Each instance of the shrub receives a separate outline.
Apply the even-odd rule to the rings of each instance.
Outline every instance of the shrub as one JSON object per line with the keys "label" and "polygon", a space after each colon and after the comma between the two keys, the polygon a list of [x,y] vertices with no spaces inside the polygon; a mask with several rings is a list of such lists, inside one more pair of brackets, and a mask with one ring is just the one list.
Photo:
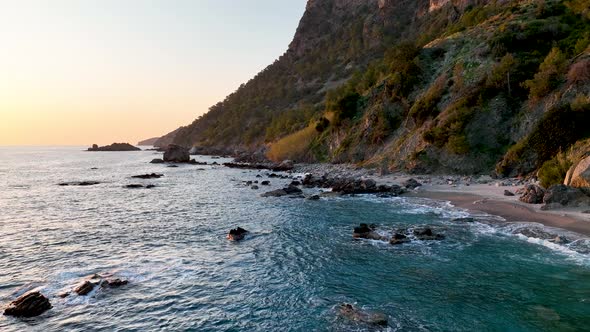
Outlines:
{"label": "shrub", "polygon": [[553,185],[563,183],[568,170],[572,166],[572,162],[566,157],[565,153],[559,152],[555,157],[550,160],[546,161],[539,170],[539,177],[542,187],[548,188]]}
{"label": "shrub", "polygon": [[554,47],[546,57],[542,64],[540,65],[539,70],[534,76],[533,80],[528,80],[524,82],[524,86],[529,89],[530,97],[534,99],[542,97],[558,86],[561,76],[564,71],[566,63],[566,59],[562,52],[557,48]]}
{"label": "shrub", "polygon": [[303,160],[307,158],[310,144],[318,134],[314,127],[310,126],[287,136],[272,144],[267,154],[267,156],[270,160],[279,161],[287,159],[298,160]]}
{"label": "shrub", "polygon": [[429,116],[436,116],[439,112],[437,105],[441,99],[446,90],[448,78],[446,74],[441,74],[429,88],[412,106],[409,113],[416,121],[420,126]]}

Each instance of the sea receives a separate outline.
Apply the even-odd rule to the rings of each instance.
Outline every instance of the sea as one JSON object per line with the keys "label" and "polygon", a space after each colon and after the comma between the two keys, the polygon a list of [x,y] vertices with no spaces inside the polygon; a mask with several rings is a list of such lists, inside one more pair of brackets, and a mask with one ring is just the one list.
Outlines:
{"label": "sea", "polygon": [[[231,169],[218,165],[230,159],[194,156],[208,165],[180,165],[174,168],[148,162],[162,154],[154,151],[122,152],[86,152],[84,147],[0,147],[0,308],[27,292],[36,289],[49,298],[53,308],[36,318],[0,317],[0,331],[584,331],[590,331],[590,240],[582,235],[527,222],[508,222],[497,216],[469,213],[444,201],[398,197],[383,198],[367,195],[322,198],[318,201],[284,197],[260,197],[261,193],[286,186],[292,179],[268,178],[269,171]],[[378,232],[387,235],[399,228],[411,229],[428,227],[446,237],[440,241],[417,241],[396,246],[381,241],[352,239],[352,230],[361,223],[376,224]],[[130,282],[120,288],[97,288],[87,295],[60,297],[94,274],[110,274]],[[342,314],[339,308],[345,302],[366,313],[381,313],[387,317],[387,326],[374,326]],[[240,226],[250,232],[242,242],[230,242],[225,237],[230,229]],[[101,183],[93,186],[59,186],[59,182],[96,181]],[[272,184],[256,190],[244,182],[269,180]],[[160,179],[135,179],[130,176],[150,173],[164,174]],[[128,184],[156,185],[150,189],[127,189]],[[472,217],[475,222],[458,222],[453,219]],[[306,195],[318,193],[319,189],[303,189]]]}

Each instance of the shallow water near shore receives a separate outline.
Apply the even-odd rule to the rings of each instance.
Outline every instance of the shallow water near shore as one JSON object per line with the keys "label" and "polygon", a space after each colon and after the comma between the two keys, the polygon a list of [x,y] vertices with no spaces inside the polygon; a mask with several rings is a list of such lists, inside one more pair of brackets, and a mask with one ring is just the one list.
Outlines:
{"label": "shallow water near shore", "polygon": [[[266,180],[265,172],[236,170],[218,166],[188,166],[173,168],[147,162],[160,156],[151,151],[133,152],[84,152],[82,147],[0,147],[0,303],[4,305],[29,289],[39,289],[50,298],[54,308],[37,318],[23,320],[0,315],[0,331],[134,331],[157,330],[247,331],[583,331],[590,325],[590,243],[582,236],[528,223],[507,223],[493,216],[475,215],[476,223],[454,223],[452,219],[470,215],[445,202],[414,198],[378,198],[371,196],[341,197],[312,201],[300,199],[258,197],[261,192],[282,187],[288,180],[270,179],[272,186],[253,191],[241,181]],[[394,228],[428,226],[447,237],[444,241],[414,242],[394,247],[384,242],[352,239],[352,228],[360,223],[377,223],[379,231],[389,235]],[[108,272],[131,282],[118,289],[94,291],[90,296],[59,298],[58,294],[72,288],[88,274]],[[335,307],[346,301],[366,310],[386,313],[390,325],[385,328],[371,327],[340,318]],[[242,243],[227,242],[225,233],[238,225],[252,232]],[[99,185],[84,187],[56,185],[71,181],[101,181]],[[141,180],[130,176],[152,172],[165,174],[161,179]],[[127,189],[122,186],[133,183],[157,185],[152,189]],[[569,241],[563,245],[549,241],[556,233]],[[198,156],[200,161],[225,161]],[[540,237],[530,237],[532,229]]]}

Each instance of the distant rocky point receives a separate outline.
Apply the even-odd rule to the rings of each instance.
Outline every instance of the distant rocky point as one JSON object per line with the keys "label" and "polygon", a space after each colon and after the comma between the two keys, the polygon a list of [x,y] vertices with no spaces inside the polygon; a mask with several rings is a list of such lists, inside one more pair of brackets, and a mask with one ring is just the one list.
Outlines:
{"label": "distant rocky point", "polygon": [[154,146],[155,142],[161,138],[159,137],[154,137],[149,139],[143,140],[138,142],[137,145],[142,146]]}
{"label": "distant rocky point", "polygon": [[141,149],[134,146],[128,143],[113,143],[113,144],[105,146],[99,147],[97,144],[93,144],[92,147],[88,148],[88,151],[106,151],[110,152],[117,151],[141,151]]}

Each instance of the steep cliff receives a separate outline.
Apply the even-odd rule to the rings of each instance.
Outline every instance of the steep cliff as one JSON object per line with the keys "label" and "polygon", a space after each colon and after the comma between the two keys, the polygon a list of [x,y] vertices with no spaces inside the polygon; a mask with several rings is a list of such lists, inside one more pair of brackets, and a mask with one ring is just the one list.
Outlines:
{"label": "steep cliff", "polygon": [[265,150],[269,158],[358,163],[365,166],[420,172],[488,173],[495,170],[501,175],[526,174],[539,168],[561,150],[590,135],[588,127],[580,124],[590,123],[590,26],[587,8],[589,0],[545,1],[426,0],[309,0],[306,10],[287,52],[272,64],[221,102],[211,107],[210,111],[173,135],[177,144],[251,151]]}

